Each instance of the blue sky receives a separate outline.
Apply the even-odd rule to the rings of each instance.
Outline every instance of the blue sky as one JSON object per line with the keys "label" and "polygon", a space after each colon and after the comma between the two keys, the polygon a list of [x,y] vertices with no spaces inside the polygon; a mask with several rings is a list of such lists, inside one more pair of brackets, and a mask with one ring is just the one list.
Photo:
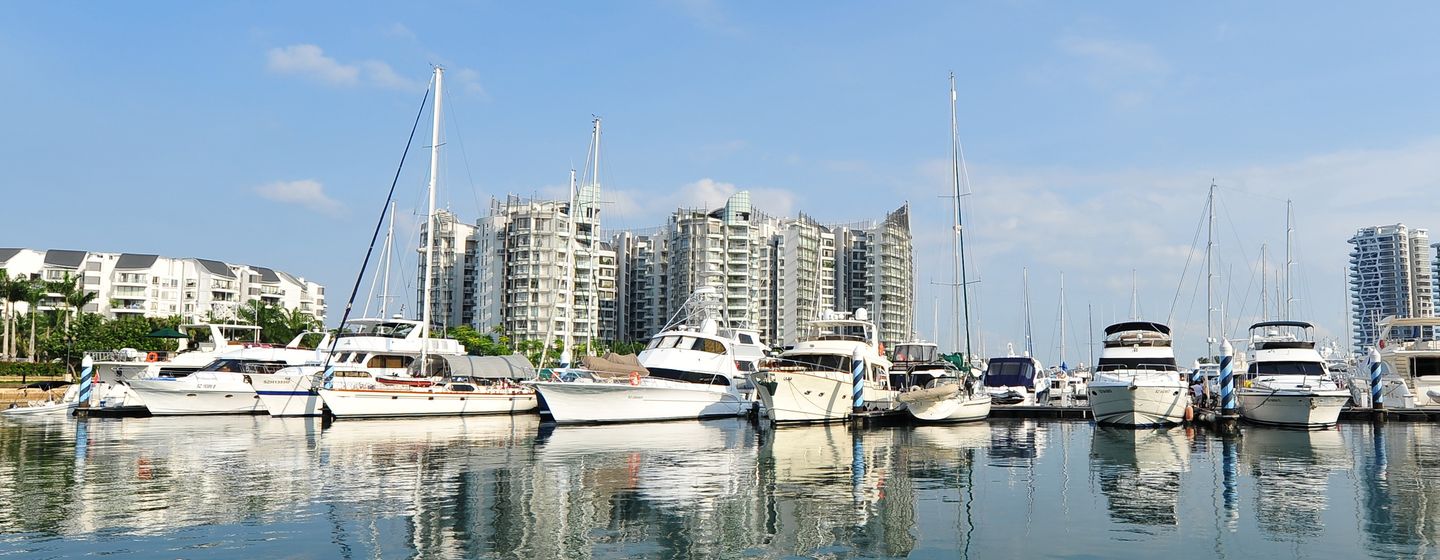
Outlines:
{"label": "blue sky", "polygon": [[[1427,3],[1348,4],[1307,2],[1174,4],[1045,2],[731,3],[694,1],[600,3],[437,3],[400,9],[383,4],[283,3],[10,4],[0,26],[0,105],[6,108],[0,155],[7,210],[0,231],[0,245],[192,255],[273,266],[326,283],[338,318],[433,62],[449,68],[441,204],[473,220],[493,195],[554,193],[585,157],[591,114],[604,117],[605,228],[658,226],[676,205],[716,204],[737,188],[754,191],[761,210],[838,222],[875,218],[908,200],[915,206],[921,334],[936,339],[930,309],[940,296],[940,338],[949,340],[948,300],[929,281],[948,281],[948,134],[947,73],[959,75],[960,125],[975,193],[966,199],[981,329],[991,354],[1020,339],[1021,267],[1029,267],[1037,350],[1048,362],[1054,355],[1058,273],[1066,271],[1072,354],[1084,341],[1086,304],[1094,305],[1096,326],[1129,313],[1130,271],[1136,268],[1142,315],[1175,322],[1184,354],[1203,344],[1204,306],[1193,304],[1194,272],[1182,287],[1181,276],[1211,178],[1221,187],[1225,286],[1230,314],[1256,313],[1254,266],[1261,242],[1284,247],[1284,198],[1296,199],[1296,315],[1311,316],[1328,335],[1340,335],[1345,240],[1357,227],[1402,221],[1414,227],[1440,227],[1440,125],[1437,6]],[[413,152],[400,185],[401,220],[412,220],[424,185],[425,152]]]}

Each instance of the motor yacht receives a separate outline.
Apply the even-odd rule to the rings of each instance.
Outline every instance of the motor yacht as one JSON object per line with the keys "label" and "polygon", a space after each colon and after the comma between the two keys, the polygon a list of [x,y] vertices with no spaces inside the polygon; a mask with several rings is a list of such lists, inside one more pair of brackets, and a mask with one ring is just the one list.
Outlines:
{"label": "motor yacht", "polygon": [[1099,424],[1130,426],[1149,426],[1183,423],[1190,400],[1184,376],[1176,364],[1169,327],[1160,323],[1144,321],[1132,321],[1115,324],[1106,328],[1102,352],[1089,385],[1089,404],[1094,418]]}
{"label": "motor yacht", "polygon": [[1312,429],[1329,427],[1336,423],[1342,409],[1350,398],[1350,392],[1331,378],[1324,359],[1315,348],[1312,324],[1300,321],[1264,321],[1250,326],[1250,358],[1248,368],[1235,391],[1241,417],[1247,421],[1286,427]]}
{"label": "motor yacht", "polygon": [[[869,320],[865,309],[861,308],[852,313],[828,312],[823,318],[810,322],[800,342],[764,367],[756,376],[760,397],[769,417],[777,423],[831,422],[847,419],[858,404],[867,408],[888,408],[896,405],[896,392],[889,387],[888,374],[892,364],[883,354],[874,323]],[[854,401],[854,369],[858,364],[861,369],[861,396],[864,404]]]}

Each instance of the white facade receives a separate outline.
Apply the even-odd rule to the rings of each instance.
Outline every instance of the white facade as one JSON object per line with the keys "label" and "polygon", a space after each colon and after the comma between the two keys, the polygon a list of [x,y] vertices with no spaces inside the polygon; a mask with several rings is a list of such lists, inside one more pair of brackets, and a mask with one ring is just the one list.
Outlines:
{"label": "white facade", "polygon": [[797,343],[804,326],[810,322],[821,318],[824,311],[835,310],[835,234],[802,213],[797,219],[785,221],[775,239],[775,288],[776,318],[773,335],[762,330],[762,335],[767,336],[775,343],[784,346],[791,346]]}
{"label": "white facade", "polygon": [[842,311],[866,308],[877,327],[882,342],[890,346],[913,339],[914,295],[914,275],[913,238],[909,223],[909,208],[907,204],[887,215],[883,221],[835,226],[837,253],[836,275],[837,309]]}
{"label": "white facade", "polygon": [[1359,355],[1376,343],[1379,320],[1388,316],[1405,317],[1425,317],[1434,315],[1433,291],[1434,287],[1428,229],[1409,229],[1403,224],[1362,228],[1348,241],[1351,245],[1349,275],[1351,295],[1351,320],[1354,327],[1353,349]]}
{"label": "white facade", "polygon": [[[429,241],[428,223],[421,226],[417,278],[429,278],[432,286],[431,303],[432,328],[442,331],[446,328],[461,325],[474,325],[476,310],[477,242],[478,226],[461,222],[457,216],[449,211],[438,210],[434,219],[438,233],[433,250],[434,276],[427,275],[425,260],[425,244]],[[423,283],[417,283],[417,302],[423,302]],[[416,305],[418,310],[424,303]]]}
{"label": "white facade", "polygon": [[[222,320],[233,319],[238,308],[247,301],[263,301],[291,309],[298,309],[323,322],[326,311],[323,286],[280,271],[252,265],[238,265],[207,259],[166,257],[150,254],[92,252],[63,250],[0,249],[0,264],[11,277],[30,277],[53,281],[63,280],[67,274],[78,281],[85,291],[97,294],[93,301],[81,311],[117,318],[128,316],[157,317],[181,316],[184,321],[199,322],[211,317]],[[59,293],[50,293],[38,307],[46,312],[61,306]]]}

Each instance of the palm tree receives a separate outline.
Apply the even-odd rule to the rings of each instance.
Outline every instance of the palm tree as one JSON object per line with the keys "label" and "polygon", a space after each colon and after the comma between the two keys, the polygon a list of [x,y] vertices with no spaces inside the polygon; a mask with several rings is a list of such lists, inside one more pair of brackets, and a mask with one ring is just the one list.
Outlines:
{"label": "palm tree", "polygon": [[30,335],[27,355],[32,363],[38,361],[36,354],[36,327],[37,319],[36,315],[39,310],[39,305],[47,293],[47,283],[37,279],[28,281],[23,298],[28,304],[27,312],[30,322]]}
{"label": "palm tree", "polygon": [[18,355],[19,337],[15,306],[19,302],[28,300],[32,282],[22,277],[8,278],[0,287],[0,298],[8,304],[4,319],[7,335],[6,340],[7,344],[4,349],[5,354],[11,359],[15,359]]}
{"label": "palm tree", "polygon": [[0,330],[3,330],[3,340],[0,340],[0,356],[10,357],[11,334],[10,325],[10,308],[11,304],[10,293],[10,287],[15,281],[9,278],[8,270],[0,268]]}

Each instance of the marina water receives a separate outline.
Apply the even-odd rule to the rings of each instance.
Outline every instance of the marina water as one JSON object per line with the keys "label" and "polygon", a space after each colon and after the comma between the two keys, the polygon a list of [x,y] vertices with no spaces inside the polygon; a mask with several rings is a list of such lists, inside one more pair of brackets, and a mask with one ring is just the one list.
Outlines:
{"label": "marina water", "polygon": [[122,558],[791,558],[1394,558],[1439,556],[1440,511],[1428,508],[1440,482],[1440,449],[1434,424],[1345,424],[1328,431],[1300,432],[1247,426],[1240,437],[1226,440],[1203,430],[1114,430],[1079,421],[992,420],[976,424],[852,430],[843,425],[759,429],[744,420],[553,428],[530,416],[334,422],[254,416],[30,421],[0,423],[0,558],[67,558],[99,553]]}

